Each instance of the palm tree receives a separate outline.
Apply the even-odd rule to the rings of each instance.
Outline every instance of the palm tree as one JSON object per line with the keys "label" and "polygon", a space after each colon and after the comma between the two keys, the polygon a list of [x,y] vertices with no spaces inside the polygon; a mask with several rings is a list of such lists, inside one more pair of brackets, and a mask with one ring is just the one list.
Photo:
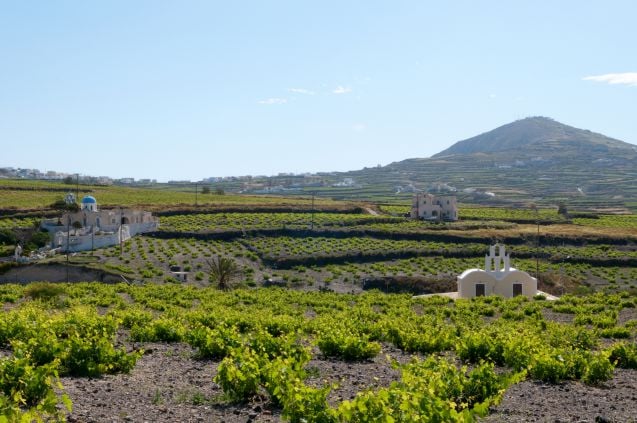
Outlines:
{"label": "palm tree", "polygon": [[220,256],[206,261],[209,270],[210,278],[212,281],[216,282],[218,288],[224,290],[228,290],[232,288],[232,279],[238,276],[242,273],[235,262],[231,259]]}

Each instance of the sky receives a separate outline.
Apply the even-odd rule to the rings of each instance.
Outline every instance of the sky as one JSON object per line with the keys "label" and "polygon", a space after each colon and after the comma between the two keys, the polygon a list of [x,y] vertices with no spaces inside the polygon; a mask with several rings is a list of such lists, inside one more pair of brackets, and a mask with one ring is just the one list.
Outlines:
{"label": "sky", "polygon": [[523,117],[540,116],[637,144],[637,24],[637,2],[632,0],[438,1],[298,1],[141,1],[8,1],[0,0],[0,167],[33,168],[97,176],[148,178],[161,180],[199,180],[206,177],[355,170],[415,157],[428,157],[460,141]]}

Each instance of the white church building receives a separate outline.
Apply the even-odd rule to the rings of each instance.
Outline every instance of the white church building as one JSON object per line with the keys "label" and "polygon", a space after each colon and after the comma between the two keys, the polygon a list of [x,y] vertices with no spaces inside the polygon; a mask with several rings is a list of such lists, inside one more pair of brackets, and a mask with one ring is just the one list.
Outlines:
{"label": "white church building", "polygon": [[489,254],[485,256],[485,269],[469,269],[465,271],[457,277],[458,298],[472,298],[477,296],[494,295],[499,295],[508,298],[521,295],[531,298],[538,293],[537,286],[537,280],[526,272],[511,267],[510,259],[510,255],[506,254],[506,250],[504,245],[497,244],[490,247]]}
{"label": "white church building", "polygon": [[[80,211],[74,212],[67,212],[59,219],[49,219],[42,222],[42,227],[50,232],[52,236],[52,248],[58,248],[62,251],[75,252],[116,245],[129,239],[136,234],[154,231],[159,228],[159,220],[149,212],[133,209],[123,209],[99,210],[96,199],[92,196],[85,196],[81,201]],[[67,204],[75,201],[71,194],[66,197]]]}

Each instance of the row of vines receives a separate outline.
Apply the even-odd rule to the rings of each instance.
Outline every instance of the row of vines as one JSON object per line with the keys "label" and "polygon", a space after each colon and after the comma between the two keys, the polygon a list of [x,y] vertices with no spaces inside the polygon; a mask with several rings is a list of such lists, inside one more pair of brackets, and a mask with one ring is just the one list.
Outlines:
{"label": "row of vines", "polygon": [[[527,378],[553,383],[572,379],[595,385],[612,378],[615,367],[637,368],[637,322],[634,311],[637,306],[637,298],[626,293],[615,295],[566,296],[552,303],[540,297],[530,300],[523,297],[507,300],[497,297],[452,301],[443,297],[414,299],[405,295],[385,295],[373,292],[360,295],[341,295],[323,292],[300,292],[276,289],[241,290],[222,292],[209,288],[174,285],[106,285],[95,283],[61,285],[44,284],[0,286],[0,298],[6,311],[0,317],[0,343],[6,352],[0,359],[0,405],[3,415],[53,417],[72,412],[72,406],[59,384],[59,376],[90,377],[132,371],[147,342],[188,343],[200,359],[220,361],[217,372],[210,375],[210,382],[221,386],[229,402],[250,401],[257,397],[266,398],[290,421],[411,421],[425,417],[440,421],[470,420],[474,415],[484,415],[511,385]],[[327,359],[351,362],[380,359],[385,352],[402,375],[388,386],[362,388],[354,399],[335,401],[331,394],[339,382],[308,383],[308,362],[312,359]],[[411,362],[401,364],[390,357],[391,347],[413,355]]]}

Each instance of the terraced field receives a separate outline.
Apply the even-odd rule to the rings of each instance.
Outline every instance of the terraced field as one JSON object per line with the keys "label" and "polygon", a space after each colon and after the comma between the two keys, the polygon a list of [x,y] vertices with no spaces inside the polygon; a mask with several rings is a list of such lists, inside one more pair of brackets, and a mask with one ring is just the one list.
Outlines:
{"label": "terraced field", "polygon": [[[633,394],[636,362],[637,229],[635,215],[577,214],[567,219],[553,208],[534,210],[461,206],[461,221],[441,224],[412,221],[404,217],[409,203],[380,205],[285,199],[280,203],[255,197],[221,196],[202,208],[175,205],[182,193],[159,193],[156,199],[143,191],[124,192],[117,188],[111,194],[114,199],[127,195],[131,204],[158,204],[162,229],[115,246],[71,255],[48,258],[19,267],[7,261],[0,263],[0,282],[77,281],[73,284],[0,285],[0,298],[6,311],[0,320],[0,341],[5,349],[0,361],[0,374],[24,376],[0,378],[2,412],[15,418],[127,420],[184,421],[195,415],[218,421],[365,421],[371,409],[385,421],[409,421],[425,416],[438,416],[443,421],[461,421],[482,416],[497,421],[565,418],[566,414],[592,419],[601,414],[625,421],[637,411],[620,399]],[[539,276],[541,290],[565,297],[555,302],[491,297],[453,302],[446,298],[412,299],[413,293],[454,291],[456,276],[464,270],[482,266],[489,244],[505,241],[515,267]],[[539,411],[516,392],[531,392],[539,383],[550,393],[566,385],[575,397],[602,386],[617,399],[597,406]],[[37,209],[6,209],[0,220],[0,233],[28,237],[39,218]],[[211,263],[220,257],[237,265],[232,292],[216,290]],[[126,284],[84,283],[85,277]],[[187,273],[187,282],[179,280],[174,268]],[[11,255],[12,245],[4,245],[0,251]],[[408,294],[385,294],[369,288]]]}

